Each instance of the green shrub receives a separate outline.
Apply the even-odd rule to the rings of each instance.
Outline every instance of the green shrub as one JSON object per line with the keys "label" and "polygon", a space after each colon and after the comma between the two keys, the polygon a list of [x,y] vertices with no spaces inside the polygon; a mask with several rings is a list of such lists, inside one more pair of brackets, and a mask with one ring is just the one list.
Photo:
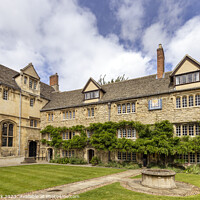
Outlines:
{"label": "green shrub", "polygon": [[200,174],[200,167],[197,165],[190,165],[192,166],[188,166],[185,171],[186,173],[199,174]]}
{"label": "green shrub", "polygon": [[122,163],[115,161],[110,161],[110,162],[103,164],[98,165],[101,166],[116,168],[120,168],[133,169],[137,169],[141,168],[141,165],[137,164],[138,163],[128,162],[122,162]]}
{"label": "green shrub", "polygon": [[101,163],[100,159],[96,156],[94,156],[91,160],[91,164],[94,166],[99,164],[100,163]]}
{"label": "green shrub", "polygon": [[72,164],[87,164],[87,163],[84,159],[75,157],[71,157],[70,159],[69,157],[69,163]]}

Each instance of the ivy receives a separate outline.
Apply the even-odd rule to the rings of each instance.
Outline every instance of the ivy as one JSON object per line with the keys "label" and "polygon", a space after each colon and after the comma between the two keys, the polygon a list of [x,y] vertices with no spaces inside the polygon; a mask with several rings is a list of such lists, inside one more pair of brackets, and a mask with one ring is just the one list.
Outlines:
{"label": "ivy", "polygon": [[[41,140],[42,143],[53,147],[56,149],[83,149],[89,144],[96,149],[105,151],[110,152],[114,151],[127,152],[136,152],[144,154],[152,154],[156,153],[165,159],[165,161],[171,156],[177,154],[185,154],[189,153],[200,152],[200,136],[194,137],[193,138],[187,137],[174,137],[173,125],[169,121],[165,120],[166,121],[157,122],[152,125],[145,125],[139,122],[131,121],[110,122],[100,123],[93,123],[88,127],[81,125],[74,126],[70,127],[58,127],[48,126],[43,129],[40,133],[49,133],[52,139],[51,141],[47,141],[44,139]],[[117,138],[117,129],[123,129],[126,128],[135,128],[139,137],[134,141],[129,139],[123,138]],[[77,132],[81,133],[79,135],[75,135],[72,139],[68,140],[62,140],[62,133],[67,132],[65,131]],[[87,138],[86,133],[87,129],[93,133],[91,138]]]}

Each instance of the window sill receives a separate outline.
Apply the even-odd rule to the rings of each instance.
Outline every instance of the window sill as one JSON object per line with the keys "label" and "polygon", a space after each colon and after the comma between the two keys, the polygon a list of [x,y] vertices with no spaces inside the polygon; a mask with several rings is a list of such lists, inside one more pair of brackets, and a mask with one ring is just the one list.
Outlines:
{"label": "window sill", "polygon": [[129,113],[117,113],[117,115],[125,115],[132,114],[136,114],[136,112],[131,112]]}

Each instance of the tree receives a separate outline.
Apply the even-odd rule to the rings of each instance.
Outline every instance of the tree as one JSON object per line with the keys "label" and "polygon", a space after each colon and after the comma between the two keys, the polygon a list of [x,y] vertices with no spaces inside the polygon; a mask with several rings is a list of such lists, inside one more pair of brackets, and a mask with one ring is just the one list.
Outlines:
{"label": "tree", "polygon": [[110,161],[110,152],[115,150],[116,148],[117,141],[116,132],[116,123],[112,122],[105,122],[104,124],[100,123],[96,123],[89,125],[91,126],[87,128],[94,132],[93,133],[90,139],[90,143],[95,149],[99,150],[108,151],[108,161]]}
{"label": "tree", "polygon": [[123,76],[119,76],[115,79],[113,78],[109,81],[107,81],[105,80],[106,74],[102,77],[102,75],[100,75],[100,77],[98,81],[99,84],[102,85],[108,84],[116,82],[120,82],[126,80],[128,80],[128,78],[125,78],[125,74],[121,75]]}

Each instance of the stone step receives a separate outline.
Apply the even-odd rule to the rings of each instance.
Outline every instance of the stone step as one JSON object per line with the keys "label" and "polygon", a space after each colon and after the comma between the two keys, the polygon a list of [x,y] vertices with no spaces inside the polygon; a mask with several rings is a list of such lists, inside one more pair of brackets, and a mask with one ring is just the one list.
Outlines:
{"label": "stone step", "polygon": [[21,164],[32,163],[36,163],[36,161],[35,157],[28,157],[23,159],[25,160],[22,162],[21,163]]}

